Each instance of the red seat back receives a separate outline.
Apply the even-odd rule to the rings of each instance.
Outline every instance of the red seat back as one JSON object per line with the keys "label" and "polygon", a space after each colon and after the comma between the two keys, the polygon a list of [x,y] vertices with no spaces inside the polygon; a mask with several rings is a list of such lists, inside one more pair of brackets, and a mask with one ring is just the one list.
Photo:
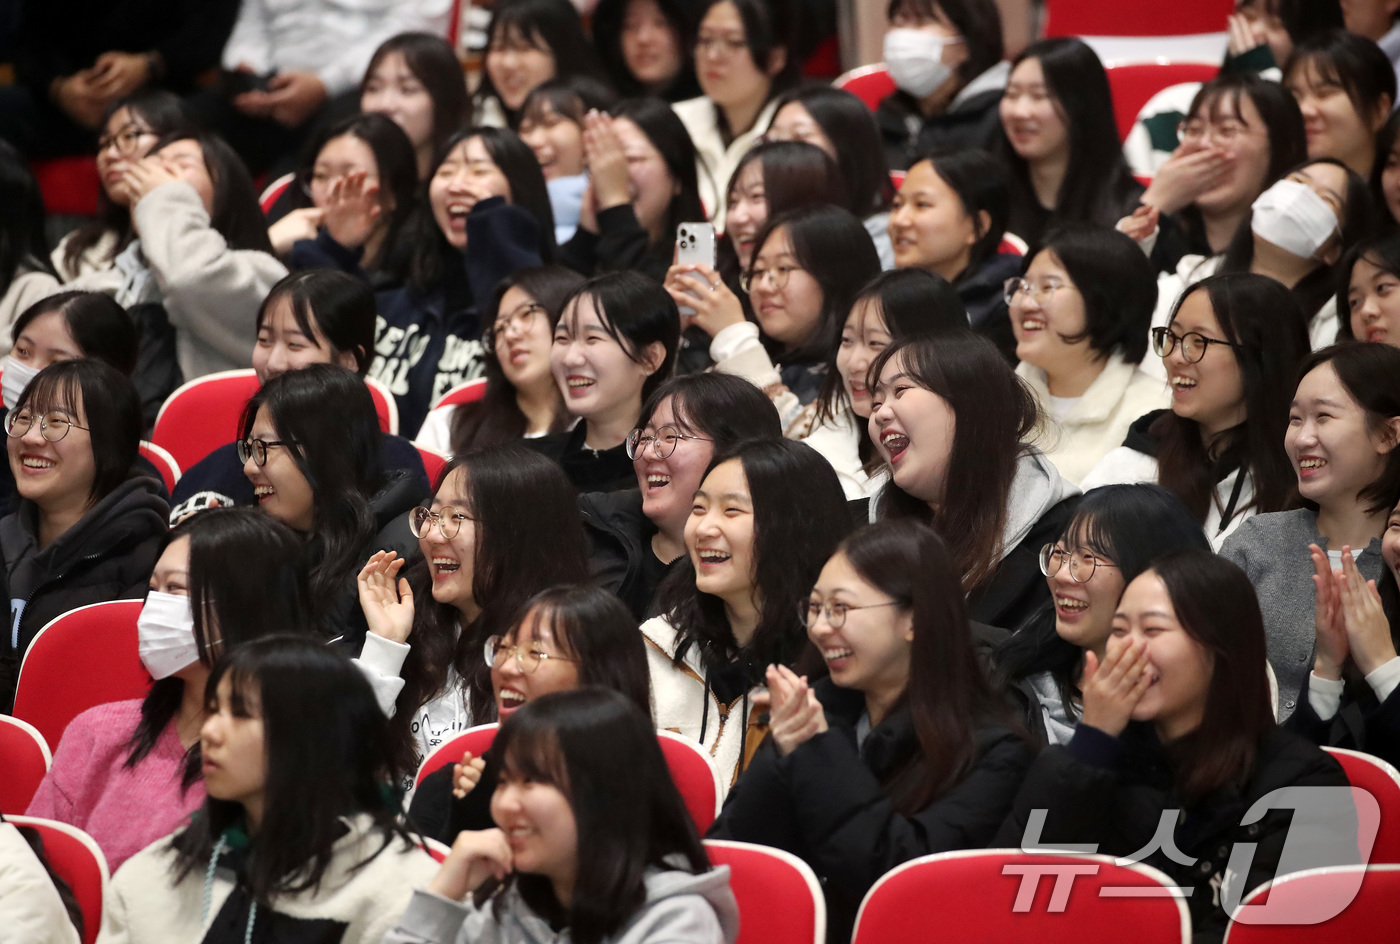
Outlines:
{"label": "red seat back", "polygon": [[212,452],[237,438],[239,419],[247,402],[259,388],[259,382],[253,369],[213,373],[188,382],[175,390],[161,407],[154,426],[152,442],[168,451],[182,470],[188,470]]}
{"label": "red seat back", "polygon": [[31,167],[41,190],[46,211],[52,215],[93,216],[97,215],[100,186],[95,159],[91,155],[54,158],[32,162]]}
{"label": "red seat back", "polygon": [[658,731],[659,743],[675,785],[682,798],[699,834],[703,836],[717,816],[724,795],[718,770],[710,758],[699,745],[689,739],[668,731]]}
{"label": "red seat back", "polygon": [[1358,804],[1358,811],[1362,819],[1359,831],[1362,836],[1369,835],[1372,829],[1378,829],[1367,860],[1371,863],[1400,864],[1400,771],[1385,761],[1368,754],[1339,748],[1324,748],[1341,763],[1348,780],[1355,789],[1364,790],[1373,797],[1379,806],[1379,824],[1369,822],[1370,804]]}
{"label": "red seat back", "polygon": [[83,831],[66,823],[26,816],[7,816],[8,820],[17,826],[28,826],[37,829],[43,841],[45,855],[54,871],[65,880],[73,891],[84,920],[83,944],[93,944],[101,927],[103,900],[109,879],[108,867],[104,856],[94,840]]}
{"label": "red seat back", "polygon": [[470,751],[474,757],[481,757],[494,741],[499,725],[493,723],[473,727],[440,745],[423,760],[415,777],[415,787],[421,784],[427,776],[442,768],[459,762],[466,751]]}
{"label": "red seat back", "polygon": [[1101,0],[1045,0],[1045,36],[1050,37],[1083,36],[1172,36],[1222,32],[1227,29],[1229,16],[1235,5],[1235,0],[1177,0],[1173,3],[1129,2],[1105,2]]}
{"label": "red seat back", "polygon": [[1147,63],[1108,64],[1106,68],[1113,100],[1115,118],[1121,141],[1126,139],[1142,109],[1155,94],[1173,85],[1190,82],[1208,82],[1218,74],[1219,68],[1212,64],[1184,62],[1153,62]]}
{"label": "red seat back", "polygon": [[138,447],[140,455],[153,464],[160,473],[168,493],[173,493],[181,474],[178,464],[167,450],[151,442],[141,441]]}
{"label": "red seat back", "polygon": [[826,909],[824,896],[816,876],[805,862],[787,852],[759,845],[732,841],[706,840],[704,844],[713,865],[728,865],[731,871],[730,885],[738,903],[740,926],[736,944],[823,944],[826,936]]}
{"label": "red seat back", "polygon": [[420,454],[429,483],[436,483],[438,479],[449,460],[435,451],[415,444],[415,447]]}
{"label": "red seat back", "polygon": [[265,214],[269,213],[273,207],[290,186],[294,184],[296,177],[295,173],[287,173],[275,179],[264,189],[259,197],[259,204],[261,211]]}
{"label": "red seat back", "polygon": [[9,815],[22,814],[27,808],[51,763],[50,749],[37,729],[26,722],[0,713],[0,769],[5,772],[0,778],[0,814]]}
{"label": "red seat back", "polygon": [[883,62],[877,64],[856,68],[836,78],[832,83],[834,87],[850,92],[858,98],[872,111],[876,110],[883,99],[894,93],[896,86]]}
{"label": "red seat back", "polygon": [[56,618],[40,630],[28,648],[20,668],[13,715],[32,724],[49,744],[56,748],[68,724],[80,713],[99,704],[145,697],[151,680],[139,658],[137,622],[143,604],[142,600],[122,600],[82,606]]}
{"label": "red seat back", "polygon": [[[1395,904],[1400,898],[1400,867],[1391,863],[1366,866],[1337,866],[1306,870],[1285,875],[1252,891],[1244,899],[1242,908],[1226,929],[1225,944],[1388,944],[1396,939]],[[1246,911],[1253,906],[1262,906],[1256,915]]]}
{"label": "red seat back", "polygon": [[440,397],[433,405],[433,409],[451,405],[459,405],[478,402],[485,396],[487,382],[486,378],[478,378],[463,383],[451,389]]}
{"label": "red seat back", "polygon": [[[1190,920],[1184,901],[1163,893],[1162,888],[1174,887],[1166,875],[1143,865],[1118,865],[1110,856],[1090,855],[1028,854],[1014,848],[943,853],[914,859],[884,874],[866,895],[858,915],[852,944],[926,944],[931,923],[935,921],[941,941],[1024,941],[1039,944],[1072,944],[1122,940],[1128,928],[1133,944],[1183,944],[1190,939]],[[1056,889],[1068,880],[1043,872],[1049,868],[1075,870],[1062,901]],[[1137,888],[1151,897],[1131,897],[1120,894],[1099,895],[1101,889]],[[940,903],[944,905],[931,915],[931,907]],[[1025,870],[1041,870],[1039,877]]]}

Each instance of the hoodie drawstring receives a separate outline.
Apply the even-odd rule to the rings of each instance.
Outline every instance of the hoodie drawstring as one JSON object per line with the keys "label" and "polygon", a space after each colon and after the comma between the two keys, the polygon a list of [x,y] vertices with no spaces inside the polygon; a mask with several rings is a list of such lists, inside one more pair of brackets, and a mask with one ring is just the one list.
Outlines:
{"label": "hoodie drawstring", "polygon": [[[201,916],[201,926],[204,926],[208,918],[212,902],[213,884],[218,861],[223,852],[230,847],[226,836],[221,835],[215,845],[207,868],[203,892]],[[248,919],[245,927],[244,944],[251,944],[257,911],[257,900],[251,900]]]}

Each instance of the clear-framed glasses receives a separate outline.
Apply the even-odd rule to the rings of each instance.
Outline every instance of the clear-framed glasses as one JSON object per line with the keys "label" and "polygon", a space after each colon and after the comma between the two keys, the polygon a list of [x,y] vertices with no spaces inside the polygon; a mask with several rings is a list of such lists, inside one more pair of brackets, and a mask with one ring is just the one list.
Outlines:
{"label": "clear-framed glasses", "polygon": [[741,275],[740,284],[741,288],[746,294],[750,294],[756,285],[766,279],[770,282],[774,290],[780,292],[784,290],[792,272],[799,271],[802,267],[794,266],[778,266],[771,268],[756,267],[747,271]]}
{"label": "clear-framed glasses", "polygon": [[815,625],[818,618],[823,615],[831,628],[839,630],[844,626],[849,611],[902,605],[899,601],[888,601],[880,603],[858,605],[839,602],[825,602],[817,600],[810,600],[799,603],[799,617],[808,628]]}
{"label": "clear-framed glasses", "polygon": [[513,327],[523,334],[527,333],[535,326],[540,316],[546,313],[545,307],[533,301],[524,303],[497,318],[489,328],[492,341],[507,333]]}
{"label": "clear-framed glasses", "polygon": [[1085,547],[1079,547],[1072,550],[1066,550],[1055,544],[1047,544],[1042,547],[1039,557],[1040,570],[1046,577],[1054,577],[1068,559],[1070,577],[1074,582],[1085,583],[1090,580],[1097,567],[1116,568],[1116,565],[1098,558],[1091,550]]}
{"label": "clear-framed glasses", "polygon": [[577,662],[578,660],[543,652],[536,649],[526,649],[518,645],[508,644],[503,637],[494,635],[485,640],[484,654],[488,667],[497,668],[505,658],[514,657],[521,672],[528,675],[534,673],[545,660],[556,660],[562,662]]}
{"label": "clear-framed glasses", "polygon": [[748,44],[745,39],[729,37],[708,35],[700,35],[695,42],[695,49],[697,56],[713,52],[731,55],[736,55],[748,48]]}
{"label": "clear-framed glasses", "polygon": [[[40,432],[43,439],[49,442],[57,442],[66,437],[70,428],[89,429],[75,423],[67,412],[60,410],[55,410],[38,417]],[[35,422],[35,415],[27,409],[11,411],[6,418],[6,434],[13,438],[21,438],[27,434]]]}
{"label": "clear-framed glasses", "polygon": [[665,459],[671,455],[681,440],[714,441],[707,438],[682,433],[674,426],[666,425],[651,431],[635,428],[629,433],[625,443],[625,450],[628,458],[634,460],[650,447],[657,459]]}
{"label": "clear-framed glasses", "polygon": [[257,466],[265,466],[267,459],[267,449],[270,447],[295,445],[294,441],[269,441],[252,438],[237,441],[236,446],[237,453],[240,463],[246,464],[251,457]]}
{"label": "clear-framed glasses", "polygon": [[137,151],[143,138],[149,137],[154,138],[158,136],[156,132],[133,122],[124,126],[112,134],[101,136],[98,140],[98,150],[99,154],[115,146],[119,154],[130,155]]}
{"label": "clear-framed glasses", "polygon": [[1184,335],[1177,335],[1167,326],[1150,329],[1153,352],[1160,357],[1166,357],[1179,346],[1183,359],[1189,363],[1196,363],[1202,360],[1210,346],[1214,344],[1235,348],[1239,346],[1231,342],[1209,338],[1195,332],[1189,332]]}
{"label": "clear-framed glasses", "polygon": [[1033,299],[1038,306],[1045,306],[1057,291],[1064,289],[1073,289],[1073,286],[1058,279],[1048,278],[1040,280],[1033,284],[1020,277],[1009,277],[1003,284],[1003,297],[1008,306],[1016,305],[1018,299],[1023,299],[1028,296]]}
{"label": "clear-framed glasses", "polygon": [[422,539],[427,537],[434,525],[445,540],[452,540],[459,532],[463,522],[471,520],[470,516],[459,509],[448,505],[442,513],[434,512],[422,505],[411,510],[409,519],[411,532],[417,538]]}
{"label": "clear-framed glasses", "polygon": [[1215,142],[1227,146],[1232,144],[1242,135],[1247,133],[1249,129],[1243,122],[1231,119],[1215,123],[1194,119],[1180,122],[1176,129],[1179,141],[1196,143],[1208,137]]}

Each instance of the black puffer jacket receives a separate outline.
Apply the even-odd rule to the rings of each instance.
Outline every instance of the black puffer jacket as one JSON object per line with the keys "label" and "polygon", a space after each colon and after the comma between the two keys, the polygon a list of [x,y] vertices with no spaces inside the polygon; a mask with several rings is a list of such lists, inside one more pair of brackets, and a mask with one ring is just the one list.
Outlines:
{"label": "black puffer jacket", "polygon": [[653,615],[649,610],[655,590],[671,566],[658,561],[649,545],[658,528],[643,514],[640,490],[630,489],[626,491],[585,493],[579,497],[579,507],[591,542],[590,571],[599,584],[617,595],[629,608],[639,622]]}
{"label": "black puffer jacket", "polygon": [[38,508],[24,499],[15,512],[0,520],[0,553],[2,557],[11,617],[0,654],[0,697],[6,712],[12,703],[18,663],[33,637],[52,619],[70,610],[93,603],[144,596],[156,558],[157,548],[167,528],[168,504],[160,497],[161,485],[148,476],[136,472],[88,511],[80,521],[45,548],[38,548]]}
{"label": "black puffer jacket", "polygon": [[[1158,869],[1183,888],[1193,889],[1187,899],[1196,941],[1219,940],[1228,921],[1220,903],[1222,886],[1240,896],[1275,877],[1291,826],[1296,833],[1289,844],[1306,843],[1309,867],[1357,862],[1357,816],[1347,793],[1340,795],[1343,803],[1319,819],[1285,809],[1274,809],[1244,826],[1245,812],[1272,791],[1287,787],[1346,787],[1348,782],[1338,762],[1294,733],[1278,727],[1260,745],[1253,772],[1244,788],[1224,787],[1185,810],[1185,818],[1176,818],[1175,848],[1191,860],[1188,865],[1174,860],[1153,841],[1164,811],[1185,808],[1175,788],[1169,756],[1149,723],[1132,723],[1118,739],[1081,723],[1068,745],[1049,747],[1039,755],[1016,799],[1014,811],[995,840],[997,846],[1020,847],[1032,810],[1049,810],[1039,841],[1046,844],[1097,843],[1097,852],[1124,857],[1152,848],[1140,861]],[[1237,844],[1255,844],[1245,876],[1227,867]]]}
{"label": "black puffer jacket", "polygon": [[857,749],[855,727],[865,708],[863,695],[823,679],[814,688],[826,711],[829,730],[804,743],[786,757],[781,757],[770,739],[761,748],[733,788],[708,837],[767,844],[802,857],[822,879],[829,907],[829,941],[848,941],[861,898],[886,870],[923,854],[986,846],[1008,813],[1034,755],[1027,742],[1004,725],[988,720],[976,734],[978,758],[972,771],[936,802],[912,816],[895,811],[880,782],[920,748],[908,710],[898,710],[873,729]]}
{"label": "black puffer jacket", "polygon": [[971,327],[992,341],[1013,366],[1019,362],[1015,354],[1016,342],[1010,320],[1008,308],[1004,298],[1004,284],[1007,278],[1020,275],[1022,264],[1022,256],[1003,253],[997,253],[972,272],[964,272],[953,285],[966,309]]}

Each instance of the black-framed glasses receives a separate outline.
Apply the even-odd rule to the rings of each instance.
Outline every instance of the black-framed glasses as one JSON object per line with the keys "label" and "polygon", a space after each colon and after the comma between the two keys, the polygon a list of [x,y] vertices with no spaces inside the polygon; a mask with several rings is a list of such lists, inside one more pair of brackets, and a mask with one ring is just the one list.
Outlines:
{"label": "black-framed glasses", "polygon": [[1039,557],[1040,570],[1047,577],[1051,577],[1058,573],[1068,559],[1070,579],[1077,583],[1085,583],[1090,580],[1098,567],[1116,568],[1117,565],[1100,559],[1087,547],[1079,547],[1072,550],[1066,550],[1055,544],[1047,544],[1042,547]]}
{"label": "black-framed glasses", "polygon": [[409,514],[410,529],[415,538],[425,539],[435,525],[444,540],[452,540],[459,533],[462,523],[471,519],[469,515],[457,508],[449,506],[443,513],[437,513],[424,506],[417,506]]}
{"label": "black-framed glasses", "polygon": [[[40,432],[43,439],[51,443],[60,441],[66,436],[71,428],[89,430],[75,423],[66,411],[55,410],[38,417]],[[28,409],[11,411],[7,416],[5,425],[7,436],[14,438],[21,438],[29,432],[35,421],[35,416]]]}
{"label": "black-framed glasses", "polygon": [[293,441],[268,441],[249,437],[236,443],[237,454],[241,464],[246,464],[251,459],[259,466],[265,466],[267,459],[267,449],[271,447],[296,445]]}
{"label": "black-framed glasses", "polygon": [[1220,345],[1232,348],[1239,347],[1235,343],[1206,337],[1196,332],[1189,332],[1184,335],[1177,335],[1167,326],[1152,328],[1150,333],[1154,353],[1160,357],[1166,357],[1179,346],[1183,359],[1189,363],[1201,362],[1210,345]]}
{"label": "black-framed glasses", "polygon": [[533,674],[545,660],[556,660],[562,662],[577,662],[578,660],[533,649],[527,649],[515,644],[508,644],[502,636],[493,635],[486,640],[484,646],[484,655],[488,667],[497,668],[505,658],[514,657],[521,672],[528,675]]}
{"label": "black-framed glasses", "polygon": [[137,151],[142,138],[149,137],[158,137],[157,132],[133,122],[126,125],[109,135],[104,135],[99,138],[97,150],[99,154],[114,146],[119,154],[130,155]]}
{"label": "black-framed glasses", "polygon": [[783,291],[788,283],[791,273],[801,270],[801,266],[783,266],[769,268],[755,267],[743,273],[740,279],[740,288],[747,294],[751,294],[756,284],[765,280],[769,281],[775,291]]}
{"label": "black-framed glasses", "polygon": [[680,440],[714,441],[707,438],[682,433],[674,426],[666,425],[649,432],[637,427],[629,433],[625,442],[625,450],[628,458],[634,460],[650,447],[657,459],[665,459],[672,455]]}
{"label": "black-framed glasses", "polygon": [[833,629],[841,629],[844,625],[849,612],[859,610],[903,605],[898,601],[889,601],[878,603],[860,605],[837,602],[825,602],[817,600],[810,600],[799,603],[799,616],[807,627],[815,626],[818,617],[824,615],[828,625]]}

